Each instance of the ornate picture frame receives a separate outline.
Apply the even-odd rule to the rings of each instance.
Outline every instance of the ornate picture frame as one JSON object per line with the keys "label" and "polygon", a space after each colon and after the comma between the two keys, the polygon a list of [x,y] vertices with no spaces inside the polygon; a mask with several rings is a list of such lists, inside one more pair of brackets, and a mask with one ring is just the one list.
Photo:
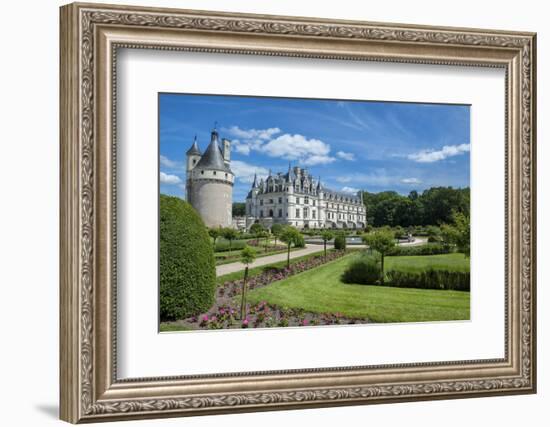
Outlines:
{"label": "ornate picture frame", "polygon": [[[60,122],[61,147],[60,264],[60,353],[61,419],[72,423],[299,408],[530,393],[536,392],[536,100],[536,35],[532,33],[361,22],[76,3],[61,7]],[[319,368],[266,372],[223,373],[198,376],[117,379],[116,290],[117,247],[116,232],[116,61],[118,48],[175,50],[200,52],[407,63],[498,67],[505,70],[506,137],[505,182],[506,189],[505,236],[505,358],[499,359],[352,367]]]}

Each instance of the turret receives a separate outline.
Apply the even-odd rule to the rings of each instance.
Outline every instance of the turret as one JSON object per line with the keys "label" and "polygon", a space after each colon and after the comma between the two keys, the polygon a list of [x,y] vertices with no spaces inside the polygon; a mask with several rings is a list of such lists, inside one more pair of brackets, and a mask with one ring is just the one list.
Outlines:
{"label": "turret", "polygon": [[197,138],[195,135],[193,143],[189,149],[186,153],[187,161],[187,172],[190,172],[196,165],[200,160],[201,158],[201,153],[197,142]]}

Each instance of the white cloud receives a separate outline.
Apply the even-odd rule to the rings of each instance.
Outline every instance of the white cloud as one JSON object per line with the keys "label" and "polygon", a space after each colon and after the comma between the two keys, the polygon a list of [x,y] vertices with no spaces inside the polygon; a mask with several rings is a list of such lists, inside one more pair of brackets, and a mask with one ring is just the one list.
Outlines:
{"label": "white cloud", "polygon": [[337,181],[340,183],[348,183],[352,181],[352,178],[348,176],[340,176],[336,178],[336,182]]}
{"label": "white cloud", "polygon": [[470,144],[461,144],[457,145],[445,146],[440,150],[423,150],[419,152],[407,155],[408,159],[418,162],[423,163],[430,163],[435,162],[446,159],[446,158],[456,156],[470,151]]}
{"label": "white cloud", "polygon": [[234,174],[239,181],[245,183],[252,183],[254,178],[254,174],[258,174],[258,179],[263,176],[268,176],[268,171],[266,168],[260,167],[247,163],[243,161],[236,160],[232,160],[231,165],[231,169]]}
{"label": "white cloud", "polygon": [[160,172],[160,182],[164,184],[169,184],[173,185],[174,184],[178,184],[182,183],[182,182],[181,178],[176,175],[171,174],[167,174],[163,172]]}
{"label": "white cloud", "polygon": [[290,160],[296,160],[305,165],[327,164],[333,162],[336,158],[329,156],[330,146],[322,141],[315,139],[308,139],[302,135],[298,134],[285,134],[277,137],[262,145],[260,151],[272,157],[278,157]]}
{"label": "white cloud", "polygon": [[350,187],[346,186],[342,188],[341,191],[345,193],[355,194],[360,191],[358,188]]}
{"label": "white cloud", "polygon": [[232,149],[233,149],[237,152],[244,155],[249,155],[249,154],[251,150],[251,146],[245,143],[241,143],[241,142],[237,140],[233,140],[235,141],[232,141]]}
{"label": "white cloud", "polygon": [[338,151],[336,154],[336,156],[343,160],[354,161],[355,159],[355,155],[352,153],[345,152],[343,151]]}
{"label": "white cloud", "polygon": [[409,184],[413,185],[420,184],[423,182],[417,178],[404,178],[399,181],[404,184]]}
{"label": "white cloud", "polygon": [[170,168],[178,168],[182,166],[183,165],[179,162],[172,160],[167,157],[163,155],[160,155],[160,164],[163,166]]}
{"label": "white cloud", "polygon": [[275,135],[282,131],[277,127],[257,130],[258,129],[241,129],[237,126],[232,126],[229,128],[223,128],[222,131],[227,133],[232,136],[246,140],[260,139],[261,140],[269,140]]}

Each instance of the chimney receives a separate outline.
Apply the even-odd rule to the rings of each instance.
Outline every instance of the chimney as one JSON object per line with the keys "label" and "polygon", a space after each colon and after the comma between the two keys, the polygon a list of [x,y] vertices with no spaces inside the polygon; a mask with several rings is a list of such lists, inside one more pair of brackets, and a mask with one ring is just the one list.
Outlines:
{"label": "chimney", "polygon": [[223,145],[222,152],[224,161],[227,166],[229,165],[230,161],[230,159],[231,141],[223,137],[222,142],[222,147]]}

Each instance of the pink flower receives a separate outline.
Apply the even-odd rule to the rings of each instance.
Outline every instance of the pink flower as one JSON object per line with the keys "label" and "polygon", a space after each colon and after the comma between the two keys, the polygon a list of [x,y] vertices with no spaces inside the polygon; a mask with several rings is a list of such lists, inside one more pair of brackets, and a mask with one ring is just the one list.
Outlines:
{"label": "pink flower", "polygon": [[302,326],[307,326],[308,324],[308,320],[306,319],[304,319],[301,323]]}
{"label": "pink flower", "polygon": [[248,318],[245,318],[242,322],[242,326],[243,328],[247,328],[249,323],[249,322]]}
{"label": "pink flower", "polygon": [[202,319],[204,322],[207,322],[209,319],[208,315],[204,315]]}

